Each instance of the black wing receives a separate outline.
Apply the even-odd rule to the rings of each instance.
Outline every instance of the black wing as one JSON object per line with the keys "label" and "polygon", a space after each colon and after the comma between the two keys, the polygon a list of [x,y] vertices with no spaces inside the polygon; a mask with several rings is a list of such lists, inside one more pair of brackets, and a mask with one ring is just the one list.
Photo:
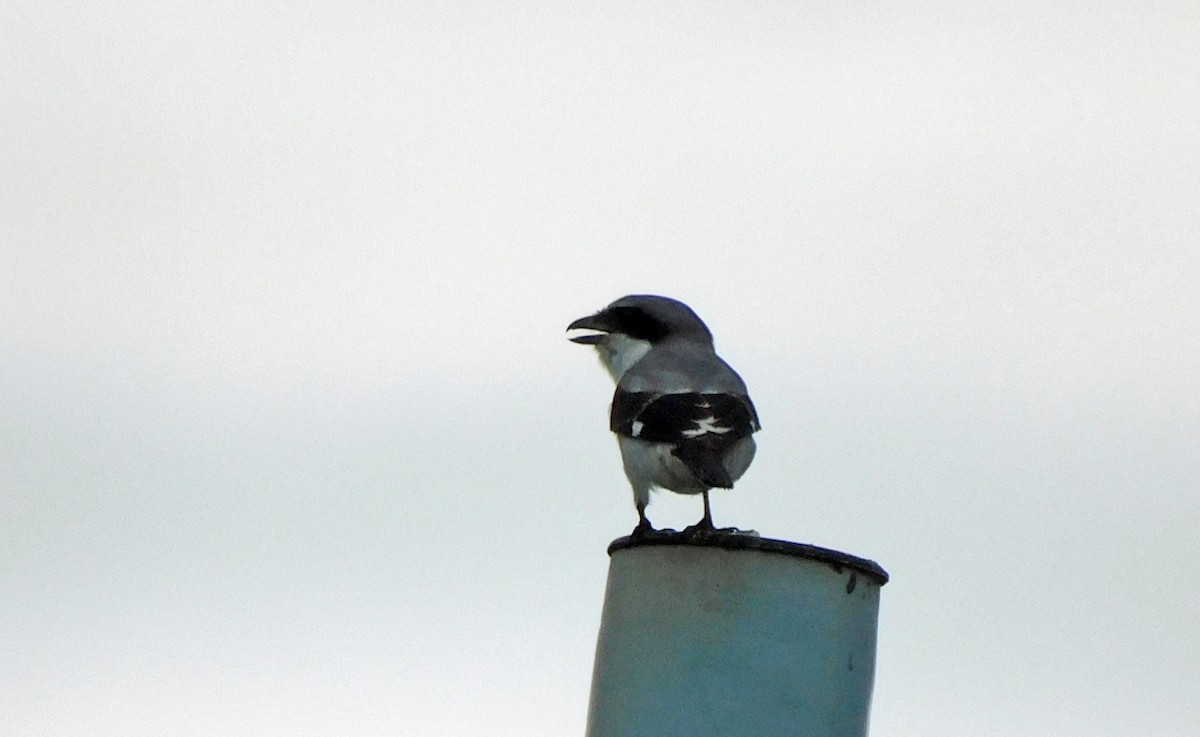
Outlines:
{"label": "black wing", "polygon": [[698,439],[726,441],[722,444],[730,444],[760,429],[758,418],[754,407],[748,396],[718,393],[683,393],[661,394],[646,392],[627,392],[618,390],[614,397],[610,419],[610,429],[618,434],[652,442],[678,443]]}
{"label": "black wing", "polygon": [[709,487],[732,488],[733,480],[724,464],[725,453],[740,440],[761,429],[756,412],[748,396],[716,393],[678,393],[674,394],[634,393],[618,390],[614,397],[609,427],[618,434],[651,442],[661,442],[673,445],[672,454],[681,459],[697,478]]}

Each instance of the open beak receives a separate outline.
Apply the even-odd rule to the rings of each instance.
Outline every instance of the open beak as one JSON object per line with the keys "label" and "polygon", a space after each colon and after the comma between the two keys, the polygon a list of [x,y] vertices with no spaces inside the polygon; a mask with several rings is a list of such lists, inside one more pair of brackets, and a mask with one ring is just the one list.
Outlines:
{"label": "open beak", "polygon": [[611,329],[602,312],[597,314],[577,319],[568,326],[566,330],[590,330],[598,332],[575,336],[568,338],[573,342],[584,345],[595,345],[604,341]]}

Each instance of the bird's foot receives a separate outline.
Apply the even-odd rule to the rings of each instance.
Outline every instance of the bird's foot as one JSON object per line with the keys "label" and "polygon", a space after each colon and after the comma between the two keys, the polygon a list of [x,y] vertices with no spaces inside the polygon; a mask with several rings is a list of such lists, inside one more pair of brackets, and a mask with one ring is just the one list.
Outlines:
{"label": "bird's foot", "polygon": [[705,538],[710,537],[717,532],[710,517],[706,516],[693,525],[687,527],[681,532],[685,537],[692,538]]}
{"label": "bird's foot", "polygon": [[727,527],[719,528],[715,527],[711,519],[707,517],[694,524],[684,529],[681,534],[690,539],[704,539],[722,535],[744,534],[748,532],[751,534],[758,535],[752,531],[742,531],[735,527]]}
{"label": "bird's foot", "polygon": [[641,517],[639,522],[630,535],[631,538],[637,540],[646,539],[657,534],[657,532],[646,517]]}
{"label": "bird's foot", "polygon": [[633,541],[642,541],[670,539],[682,533],[670,528],[655,529],[647,520],[642,520],[632,531],[629,536]]}

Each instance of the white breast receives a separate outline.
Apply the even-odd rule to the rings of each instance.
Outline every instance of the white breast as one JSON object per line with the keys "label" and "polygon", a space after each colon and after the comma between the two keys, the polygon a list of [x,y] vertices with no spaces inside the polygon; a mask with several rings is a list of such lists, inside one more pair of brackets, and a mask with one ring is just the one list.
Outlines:
{"label": "white breast", "polygon": [[606,336],[605,340],[595,345],[598,354],[603,365],[616,382],[634,365],[644,357],[651,347],[650,342],[637,339],[618,333],[613,333]]}

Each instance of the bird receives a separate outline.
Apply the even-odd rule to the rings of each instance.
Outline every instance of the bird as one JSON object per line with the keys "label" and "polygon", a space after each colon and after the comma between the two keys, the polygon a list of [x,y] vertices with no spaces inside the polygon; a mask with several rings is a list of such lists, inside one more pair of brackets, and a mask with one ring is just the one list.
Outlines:
{"label": "bird", "polygon": [[599,311],[571,322],[567,329],[591,331],[569,338],[574,343],[592,346],[616,384],[610,411],[610,430],[616,434],[625,474],[630,483],[639,520],[631,536],[640,538],[657,532],[645,514],[652,489],[663,489],[682,494],[702,494],[704,509],[701,520],[684,531],[693,534],[715,533],[708,493],[713,488],[730,488],[746,472],[757,450],[753,434],[762,428],[756,410],[741,376],[715,352],[712,332],[690,306],[666,296],[637,294],[620,298]]}

